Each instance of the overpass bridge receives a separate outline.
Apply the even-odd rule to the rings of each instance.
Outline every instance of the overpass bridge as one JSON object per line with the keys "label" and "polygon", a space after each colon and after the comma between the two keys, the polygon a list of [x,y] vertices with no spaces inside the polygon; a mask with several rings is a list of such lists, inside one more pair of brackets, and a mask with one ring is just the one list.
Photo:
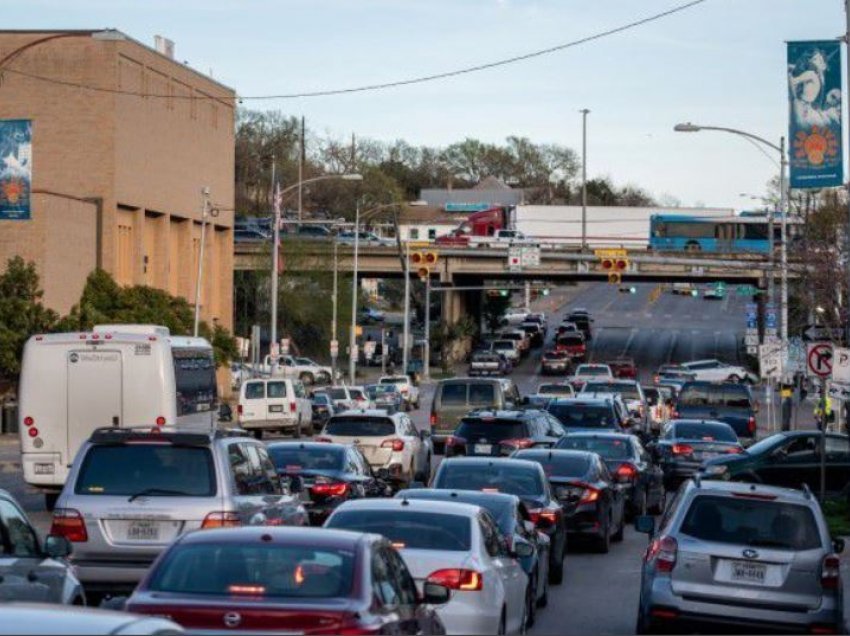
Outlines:
{"label": "overpass bridge", "polygon": [[[508,266],[508,249],[473,247],[447,247],[431,246],[426,249],[439,253],[438,263],[432,269],[432,285],[437,289],[436,278],[444,295],[443,308],[445,321],[454,322],[467,312],[478,312],[482,294],[479,288],[494,283],[522,283],[529,281],[545,285],[582,280],[607,280],[608,272],[602,268],[601,258],[592,252],[566,247],[540,250],[539,264],[514,271]],[[765,288],[771,265],[766,255],[749,254],[659,253],[643,249],[627,251],[628,268],[622,272],[623,282],[681,282],[706,283],[722,281]],[[281,245],[280,259],[282,271],[293,273],[318,270],[331,271],[334,266],[334,248],[332,243],[323,241],[284,241]],[[402,278],[403,268],[397,247],[366,245],[359,246],[358,276],[362,278]],[[267,243],[235,243],[234,268],[238,271],[268,269],[271,263],[271,249]],[[338,266],[340,272],[350,272],[353,267],[353,246],[338,245]]]}

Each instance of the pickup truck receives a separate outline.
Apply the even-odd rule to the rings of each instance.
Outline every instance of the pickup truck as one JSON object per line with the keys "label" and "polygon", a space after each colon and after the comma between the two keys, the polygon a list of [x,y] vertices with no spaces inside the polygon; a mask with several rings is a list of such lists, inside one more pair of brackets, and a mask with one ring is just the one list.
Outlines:
{"label": "pickup truck", "polygon": [[507,229],[500,229],[490,236],[470,236],[468,242],[469,246],[477,246],[485,248],[507,248],[513,245],[521,245],[534,246],[539,245],[539,242],[526,236],[519,230]]}
{"label": "pickup truck", "polygon": [[685,384],[678,396],[673,417],[677,419],[713,420],[727,423],[734,429],[739,438],[747,438],[754,439],[756,434],[756,415],[758,407],[748,387],[741,384],[694,381]]}
{"label": "pickup truck", "polygon": [[485,376],[506,375],[509,371],[509,367],[506,359],[498,354],[487,351],[474,352],[470,361],[468,375],[472,377],[477,376]]}
{"label": "pickup truck", "polygon": [[332,370],[328,367],[321,366],[308,359],[298,358],[288,355],[277,356],[276,364],[272,365],[272,357],[267,354],[263,363],[258,370],[260,375],[265,377],[274,376],[300,380],[304,385],[321,384],[330,384],[332,377]]}

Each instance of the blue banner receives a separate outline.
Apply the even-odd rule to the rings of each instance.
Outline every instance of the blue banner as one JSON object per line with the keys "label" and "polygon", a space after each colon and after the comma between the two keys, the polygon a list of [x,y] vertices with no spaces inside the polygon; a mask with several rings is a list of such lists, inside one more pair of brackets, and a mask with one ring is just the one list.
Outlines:
{"label": "blue banner", "polygon": [[0,120],[0,220],[30,220],[31,212],[32,153],[31,139],[32,129],[30,120]]}
{"label": "blue banner", "polygon": [[790,111],[789,146],[790,188],[817,188],[841,186],[843,182],[842,125],[842,82],[840,42],[836,40],[820,41],[788,42],[788,72]]}

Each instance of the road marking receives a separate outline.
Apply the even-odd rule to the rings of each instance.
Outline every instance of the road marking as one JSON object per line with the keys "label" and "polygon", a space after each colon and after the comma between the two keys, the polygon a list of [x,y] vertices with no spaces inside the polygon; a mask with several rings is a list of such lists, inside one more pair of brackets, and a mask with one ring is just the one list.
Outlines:
{"label": "road marking", "polygon": [[622,351],[621,356],[625,356],[629,349],[637,333],[637,328],[632,328],[629,336],[626,342]]}
{"label": "road marking", "polygon": [[677,343],[679,332],[678,330],[673,330],[669,346],[664,359],[665,363],[669,363],[671,360],[673,352]]}

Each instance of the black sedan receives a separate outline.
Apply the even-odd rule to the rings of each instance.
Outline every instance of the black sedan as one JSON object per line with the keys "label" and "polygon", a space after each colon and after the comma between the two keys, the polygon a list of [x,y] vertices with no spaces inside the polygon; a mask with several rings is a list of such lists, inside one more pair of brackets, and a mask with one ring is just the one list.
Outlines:
{"label": "black sedan", "polygon": [[531,520],[537,528],[549,537],[551,547],[549,557],[549,581],[553,584],[560,584],[563,579],[563,566],[567,544],[567,530],[561,506],[555,498],[541,466],[535,462],[516,459],[476,458],[453,458],[442,460],[432,483],[432,488],[454,490],[475,490],[516,495],[526,505]]}
{"label": "black sedan", "polygon": [[491,457],[508,456],[518,449],[533,447],[552,447],[562,438],[565,432],[560,422],[546,411],[534,409],[525,410],[495,411],[480,410],[472,412],[463,418],[457,428],[446,441],[445,456],[486,456]]}
{"label": "black sedan", "polygon": [[[525,504],[515,495],[464,490],[420,489],[407,489],[396,494],[396,498],[409,499],[421,499],[467,503],[480,506],[488,511],[496,522],[507,543],[508,551],[514,554],[529,578],[534,593],[530,597],[537,602],[528,609],[529,627],[534,623],[536,613],[535,607],[545,607],[548,602],[548,570],[550,546],[550,540],[545,534],[535,528]],[[517,545],[524,543],[534,548],[531,554],[523,557],[517,555]]]}
{"label": "black sedan", "polygon": [[647,445],[662,468],[666,487],[670,490],[699,471],[704,462],[717,457],[741,454],[743,449],[734,430],[726,423],[707,420],[673,420],[667,426],[657,441]]}
{"label": "black sedan", "polygon": [[278,442],[267,444],[269,454],[283,482],[288,484],[291,492],[300,494],[312,525],[321,525],[336,507],[347,500],[369,497],[389,496],[392,492],[388,482],[373,474],[368,462],[358,449],[352,446],[337,444],[310,442]]}
{"label": "black sedan", "polygon": [[557,449],[586,451],[597,453],[605,463],[609,471],[623,487],[627,513],[632,516],[642,515],[646,513],[659,514],[663,511],[665,503],[665,493],[663,472],[636,437],[628,434],[606,433],[574,433],[563,438],[556,447]]}
{"label": "black sedan", "polygon": [[610,550],[610,541],[620,541],[624,538],[625,518],[625,499],[623,490],[611,475],[602,459],[595,453],[565,450],[527,450],[516,453],[513,457],[538,462],[542,467],[556,498],[562,507],[568,533],[579,537],[593,539],[598,552],[606,553]]}

